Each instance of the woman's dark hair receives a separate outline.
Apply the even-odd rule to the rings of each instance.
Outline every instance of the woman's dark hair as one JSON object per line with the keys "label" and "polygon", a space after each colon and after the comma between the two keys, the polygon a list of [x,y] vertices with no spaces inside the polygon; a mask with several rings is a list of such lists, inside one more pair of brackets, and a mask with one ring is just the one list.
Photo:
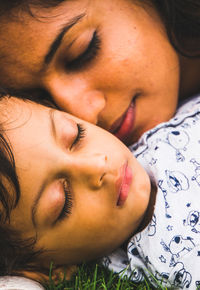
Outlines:
{"label": "woman's dark hair", "polygon": [[[20,187],[18,179],[16,172],[15,163],[14,157],[9,142],[4,135],[4,130],[2,124],[0,126],[0,275],[6,275],[17,274],[21,270],[26,270],[37,269],[33,265],[34,260],[40,252],[35,252],[34,249],[36,238],[31,238],[26,240],[22,240],[19,233],[14,230],[10,228],[10,214],[13,209],[17,206],[20,196]],[[1,102],[1,96],[0,99]]]}
{"label": "woman's dark hair", "polygon": [[[159,13],[166,27],[167,32],[170,40],[172,44],[178,52],[185,56],[189,57],[193,57],[200,56],[200,0],[138,0],[137,3],[141,3],[146,2],[152,3]],[[0,10],[2,15],[7,14],[7,15],[11,14],[12,15],[11,11],[18,9],[25,10],[31,14],[30,6],[37,6],[47,8],[56,6],[67,0],[4,0],[0,0]]]}
{"label": "woman's dark hair", "polygon": [[150,0],[156,8],[160,15],[166,27],[169,39],[176,50],[183,55],[189,57],[200,57],[200,0]]}
{"label": "woman's dark hair", "polygon": [[27,10],[29,13],[30,11],[30,7],[32,6],[36,6],[45,8],[54,7],[67,0],[10,0],[4,1],[6,0],[0,0],[0,9],[2,16],[4,13],[8,13],[16,9]]}

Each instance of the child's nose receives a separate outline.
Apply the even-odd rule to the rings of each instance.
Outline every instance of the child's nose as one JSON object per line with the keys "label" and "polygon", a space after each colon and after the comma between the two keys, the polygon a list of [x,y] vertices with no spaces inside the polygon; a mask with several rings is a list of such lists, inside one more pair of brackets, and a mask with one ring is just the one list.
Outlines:
{"label": "child's nose", "polygon": [[95,154],[87,155],[81,156],[81,157],[78,162],[79,162],[79,166],[80,173],[88,184],[88,186],[94,189],[98,189],[102,184],[106,175],[107,171],[107,156],[104,154],[97,153]]}

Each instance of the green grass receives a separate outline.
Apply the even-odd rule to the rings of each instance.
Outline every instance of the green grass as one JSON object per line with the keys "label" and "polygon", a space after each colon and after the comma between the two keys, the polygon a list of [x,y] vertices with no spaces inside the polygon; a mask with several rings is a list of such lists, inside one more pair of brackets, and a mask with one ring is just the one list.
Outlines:
{"label": "green grass", "polygon": [[[69,282],[65,278],[56,285],[54,283],[51,279],[51,274],[50,276],[48,285],[44,285],[47,290],[94,290],[98,289],[109,290],[126,290],[130,289],[147,290],[155,289],[150,284],[148,281],[144,281],[143,283],[137,284],[132,281],[126,276],[123,277],[112,272],[106,269],[102,266],[98,264],[92,264],[88,265],[84,265],[80,266],[77,272]],[[167,289],[161,285],[157,285],[156,289]]]}

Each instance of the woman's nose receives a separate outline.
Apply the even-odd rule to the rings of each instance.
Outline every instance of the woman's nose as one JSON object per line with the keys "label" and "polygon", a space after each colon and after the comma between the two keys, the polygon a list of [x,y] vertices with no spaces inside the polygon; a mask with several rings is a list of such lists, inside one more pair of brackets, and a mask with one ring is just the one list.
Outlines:
{"label": "woman's nose", "polygon": [[104,154],[98,153],[94,154],[90,153],[92,154],[83,155],[78,157],[77,164],[75,172],[76,172],[78,176],[80,174],[84,183],[87,183],[88,186],[93,189],[98,189],[103,183],[105,179],[107,172],[107,156]]}
{"label": "woman's nose", "polygon": [[79,79],[72,79],[66,80],[59,76],[60,77],[53,76],[48,79],[45,84],[46,88],[50,94],[53,98],[55,102],[61,109],[78,117],[79,118],[94,124],[98,123],[98,117],[101,112],[104,108],[106,104],[106,100],[103,92],[102,91],[91,88],[87,80]]}

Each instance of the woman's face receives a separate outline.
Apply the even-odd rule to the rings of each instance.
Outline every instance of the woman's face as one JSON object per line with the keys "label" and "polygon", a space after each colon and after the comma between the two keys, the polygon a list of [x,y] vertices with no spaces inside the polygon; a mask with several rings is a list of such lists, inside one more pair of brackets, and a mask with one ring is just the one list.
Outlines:
{"label": "woman's face", "polygon": [[148,175],[134,157],[127,147],[111,134],[100,128],[63,112],[49,108],[30,102],[11,98],[7,100],[2,100],[2,113],[0,119],[4,126],[5,134],[11,145],[15,160],[17,175],[19,179],[21,192],[19,202],[11,213],[10,220],[10,226],[21,233],[21,237],[26,239],[37,236],[36,249],[45,249],[46,253],[42,258],[42,263],[48,266],[52,259],[58,265],[67,263],[72,264],[93,259],[109,253],[122,244],[138,227],[142,220],[148,205],[150,196],[150,183]]}
{"label": "woman's face", "polygon": [[49,94],[60,108],[78,117],[109,130],[127,144],[137,140],[142,133],[160,122],[165,121],[172,116],[176,108],[179,83],[179,66],[178,57],[169,42],[162,24],[157,14],[152,7],[138,5],[136,1],[120,0],[75,0],[62,2],[59,6],[52,8],[31,8],[35,18],[25,12],[20,11],[15,18],[1,17],[0,42],[0,57],[1,71],[0,81],[3,86],[37,92],[45,90]]}

